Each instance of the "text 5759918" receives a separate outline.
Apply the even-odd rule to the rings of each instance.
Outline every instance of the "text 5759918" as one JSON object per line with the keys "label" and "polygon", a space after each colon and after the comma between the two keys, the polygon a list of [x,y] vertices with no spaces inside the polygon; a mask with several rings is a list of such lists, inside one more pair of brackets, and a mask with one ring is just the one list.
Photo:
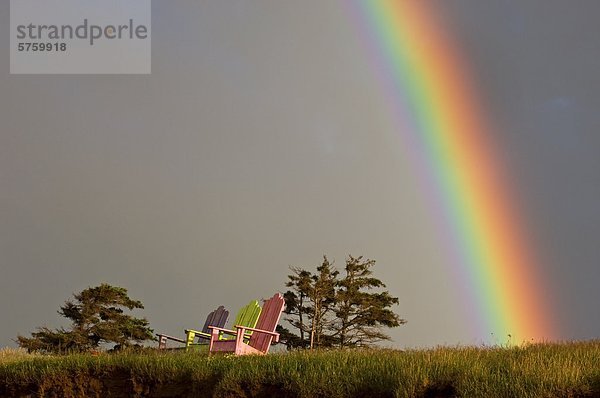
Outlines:
{"label": "text 5759918", "polygon": [[63,52],[67,51],[67,44],[63,42],[56,42],[52,43],[52,42],[41,43],[33,42],[20,42],[16,44],[19,52]]}

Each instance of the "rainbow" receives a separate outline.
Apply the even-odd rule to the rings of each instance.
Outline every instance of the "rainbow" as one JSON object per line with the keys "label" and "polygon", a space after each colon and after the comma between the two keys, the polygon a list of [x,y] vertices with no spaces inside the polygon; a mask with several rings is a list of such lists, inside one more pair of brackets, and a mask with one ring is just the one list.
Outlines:
{"label": "rainbow", "polygon": [[557,335],[553,322],[550,302],[544,290],[546,285],[523,219],[519,215],[516,191],[509,183],[498,148],[493,141],[492,129],[481,106],[465,60],[457,46],[451,41],[449,32],[444,30],[430,2],[418,0],[385,0],[367,1],[355,0],[350,7],[365,31],[375,68],[380,74],[395,122],[425,191],[446,248],[453,277],[465,286],[456,286],[467,291],[466,304],[475,311],[474,317],[468,320],[483,343],[492,338],[504,343],[507,337],[515,343],[556,339]]}

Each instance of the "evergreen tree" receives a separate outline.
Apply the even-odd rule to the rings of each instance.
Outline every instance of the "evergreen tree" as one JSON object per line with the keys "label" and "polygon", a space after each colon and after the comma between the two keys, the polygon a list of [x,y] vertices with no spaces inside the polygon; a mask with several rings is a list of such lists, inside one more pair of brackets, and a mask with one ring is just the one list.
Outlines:
{"label": "evergreen tree", "polygon": [[375,264],[374,260],[363,260],[363,257],[349,257],[346,262],[345,275],[340,280],[338,271],[334,269],[325,255],[322,263],[315,274],[301,268],[292,268],[293,274],[288,276],[286,287],[292,288],[285,293],[287,320],[292,328],[297,330],[298,334],[284,328],[279,329],[283,340],[289,348],[344,347],[368,346],[383,340],[389,340],[389,336],[382,332],[382,327],[396,327],[406,322],[389,308],[398,303],[398,298],[392,297],[388,291],[384,290],[385,284],[372,276],[371,267]]}
{"label": "evergreen tree", "polygon": [[295,348],[306,348],[309,344],[308,337],[310,330],[308,319],[310,311],[309,303],[312,279],[313,275],[310,272],[297,267],[290,267],[292,274],[288,276],[288,281],[285,286],[291,289],[285,292],[283,296],[285,301],[285,308],[284,313],[288,316],[284,319],[289,322],[290,326],[298,330],[298,334],[293,333],[288,329],[278,326],[278,331],[280,334],[280,340],[286,344],[288,349]]}
{"label": "evergreen tree", "polygon": [[332,268],[326,256],[324,256],[322,264],[317,269],[317,274],[313,275],[309,293],[310,300],[312,304],[312,310],[310,319],[311,323],[310,348],[323,347],[331,346],[333,343],[324,332],[329,326],[329,316],[335,304],[335,295],[336,279],[339,272]]}
{"label": "evergreen tree", "polygon": [[349,256],[346,262],[345,271],[345,276],[337,282],[335,314],[335,318],[330,328],[330,335],[336,340],[338,347],[364,347],[383,340],[390,340],[389,336],[382,331],[382,327],[397,327],[407,322],[391,310],[391,306],[398,303],[398,298],[392,297],[388,291],[372,291],[376,288],[380,290],[386,287],[382,281],[372,276],[371,268],[375,265],[375,261],[358,257]]}
{"label": "evergreen tree", "polygon": [[297,330],[298,334],[292,332],[288,329],[279,326],[280,339],[290,348],[311,348],[330,345],[329,341],[323,334],[327,320],[327,315],[331,310],[331,306],[335,298],[335,285],[338,272],[333,269],[325,255],[323,263],[317,267],[317,274],[298,267],[291,267],[292,272],[285,286],[292,289],[284,293],[286,304],[284,313],[289,316],[285,318],[293,328]]}
{"label": "evergreen tree", "polygon": [[124,309],[132,310],[144,308],[141,302],[128,297],[126,289],[105,284],[99,286],[86,289],[79,293],[74,295],[74,301],[68,300],[57,312],[71,321],[70,329],[63,328],[52,330],[46,327],[37,328],[30,338],[17,335],[17,343],[30,351],[39,351],[51,353],[74,352],[81,352],[97,350],[101,345],[115,343],[113,349],[120,349],[149,340],[154,340],[153,330],[149,328],[147,320],[133,317],[124,313]]}

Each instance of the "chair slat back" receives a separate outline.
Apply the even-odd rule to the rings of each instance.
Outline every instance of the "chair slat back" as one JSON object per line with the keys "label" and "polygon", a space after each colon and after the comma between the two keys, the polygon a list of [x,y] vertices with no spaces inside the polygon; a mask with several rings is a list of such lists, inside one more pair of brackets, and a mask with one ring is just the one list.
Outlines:
{"label": "chair slat back", "polygon": [[[245,306],[241,308],[237,314],[235,319],[230,329],[234,329],[236,325],[250,327],[254,328],[258,320],[260,314],[262,310],[257,300],[252,300]],[[233,336],[226,334],[220,335],[220,340],[235,340],[235,336]],[[250,330],[245,333],[247,339],[252,333]]]}
{"label": "chair slat back", "polygon": [[211,312],[207,317],[204,325],[202,329],[202,332],[210,334],[212,332],[209,326],[224,327],[228,317],[229,313],[223,306],[219,306],[219,307]]}
{"label": "chair slat back", "polygon": [[[264,302],[256,327],[258,329],[274,332],[279,321],[284,307],[284,300],[281,294],[277,293],[274,296]],[[254,333],[250,338],[248,345],[262,352],[267,352],[271,343],[273,336],[262,333]]]}
{"label": "chair slat back", "polygon": [[262,309],[259,304],[258,300],[253,300],[241,309],[237,315],[233,325],[232,326],[240,325],[254,328],[256,325]]}

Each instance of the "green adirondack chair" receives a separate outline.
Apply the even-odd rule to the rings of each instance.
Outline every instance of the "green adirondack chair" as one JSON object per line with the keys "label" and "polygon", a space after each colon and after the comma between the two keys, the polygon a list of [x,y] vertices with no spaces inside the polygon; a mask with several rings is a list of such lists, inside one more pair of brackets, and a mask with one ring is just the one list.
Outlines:
{"label": "green adirondack chair", "polygon": [[[240,309],[237,314],[233,325],[242,325],[246,327],[253,328],[255,327],[262,310],[257,300],[252,300],[245,306]],[[192,348],[199,345],[207,345],[211,337],[210,332],[208,333],[191,329],[186,329],[186,348]],[[253,331],[248,330],[248,333],[245,334],[245,338],[249,339]],[[235,336],[232,337],[221,335],[221,339],[235,339]],[[200,339],[201,338],[199,342],[195,343],[194,341],[197,335]]]}
{"label": "green adirondack chair", "polygon": [[[236,317],[234,321],[233,325],[242,325],[247,327],[254,328],[255,327],[261,313],[262,309],[259,304],[258,300],[251,300],[246,306],[241,308]],[[221,335],[221,339],[229,339],[227,338],[235,339],[235,336]],[[248,331],[245,336],[245,338],[249,338],[253,331]]]}
{"label": "green adirondack chair", "polygon": [[[207,317],[204,325],[202,331],[198,331],[191,337],[192,341],[197,334],[199,338],[203,338],[209,340],[211,336],[209,326],[218,326],[223,327],[227,320],[229,313],[223,306],[220,306],[210,313]],[[167,341],[170,340],[186,344],[186,348],[189,344],[190,335],[188,335],[186,340],[176,337],[163,334],[157,334],[159,341],[159,349],[165,349],[167,346]],[[205,344],[209,344],[207,340]]]}

